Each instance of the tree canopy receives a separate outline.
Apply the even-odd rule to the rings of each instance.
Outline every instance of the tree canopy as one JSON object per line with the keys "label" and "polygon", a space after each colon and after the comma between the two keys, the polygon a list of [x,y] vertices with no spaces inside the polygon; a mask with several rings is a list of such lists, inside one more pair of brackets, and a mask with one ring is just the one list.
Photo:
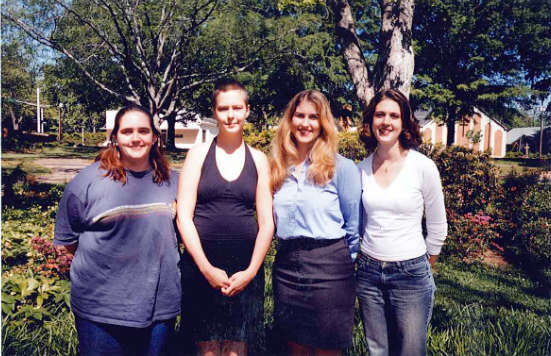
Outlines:
{"label": "tree canopy", "polygon": [[412,95],[415,103],[433,109],[432,116],[448,123],[448,144],[452,143],[454,122],[472,111],[473,107],[477,106],[501,118],[513,116],[508,113],[514,106],[530,105],[530,100],[539,95],[549,95],[549,89],[543,85],[550,77],[549,55],[551,48],[551,6],[548,1],[534,0],[519,0],[504,2],[497,0],[473,1],[441,0],[421,0],[417,2],[414,20],[414,31],[416,62],[416,71]]}

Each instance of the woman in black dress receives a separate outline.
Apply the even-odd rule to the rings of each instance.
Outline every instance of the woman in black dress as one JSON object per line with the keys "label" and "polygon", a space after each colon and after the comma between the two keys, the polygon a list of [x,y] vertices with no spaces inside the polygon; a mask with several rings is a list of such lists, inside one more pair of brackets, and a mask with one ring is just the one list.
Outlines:
{"label": "woman in black dress", "polygon": [[[219,135],[213,142],[196,145],[188,153],[181,174],[178,199],[178,225],[186,249],[182,261],[182,323],[184,329],[189,330],[196,344],[200,356],[247,355],[247,343],[258,340],[263,327],[264,275],[262,265],[273,236],[272,200],[269,182],[269,164],[264,154],[247,146],[243,140],[243,125],[250,111],[246,91],[242,84],[234,80],[225,80],[217,84],[213,96],[213,114],[219,125]],[[254,217],[255,206],[258,219],[258,225]]]}

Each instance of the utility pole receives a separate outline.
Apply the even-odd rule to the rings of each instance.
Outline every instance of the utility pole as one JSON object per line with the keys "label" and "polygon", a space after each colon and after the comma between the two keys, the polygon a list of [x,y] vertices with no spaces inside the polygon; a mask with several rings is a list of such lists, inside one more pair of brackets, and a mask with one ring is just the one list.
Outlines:
{"label": "utility pole", "polygon": [[57,140],[60,141],[62,140],[62,117],[63,107],[64,107],[63,103],[59,103],[58,108],[58,131]]}
{"label": "utility pole", "polygon": [[542,99],[541,109],[540,107],[541,112],[540,117],[540,131],[539,150],[539,158],[542,159],[543,155],[543,146],[544,126],[544,115],[545,109],[544,104]]}
{"label": "utility pole", "polygon": [[41,119],[40,100],[40,90],[37,86],[37,105],[36,103],[37,109],[37,133],[40,133],[41,131]]}

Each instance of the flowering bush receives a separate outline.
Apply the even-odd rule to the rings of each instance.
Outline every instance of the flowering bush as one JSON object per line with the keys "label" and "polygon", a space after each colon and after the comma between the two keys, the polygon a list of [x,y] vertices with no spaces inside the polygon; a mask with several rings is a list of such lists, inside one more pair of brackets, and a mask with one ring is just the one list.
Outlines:
{"label": "flowering bush", "polygon": [[551,277],[551,183],[546,180],[542,180],[537,172],[518,173],[514,171],[507,176],[503,185],[504,191],[499,201],[498,210],[500,217],[499,231],[502,236],[502,242],[509,256],[516,263],[533,274],[539,281],[548,287]]}
{"label": "flowering bush", "polygon": [[498,235],[495,231],[496,225],[492,218],[480,211],[473,215],[472,213],[458,214],[452,210],[448,210],[448,221],[449,225],[448,236],[442,252],[442,257],[455,257],[464,260],[470,260],[482,257],[483,252],[488,248],[490,244],[494,243]]}
{"label": "flowering bush", "polygon": [[438,167],[443,185],[446,208],[456,213],[461,215],[482,210],[487,211],[492,208],[501,191],[501,187],[498,180],[499,170],[493,164],[487,152],[476,152],[461,146],[453,146],[442,149],[437,149],[429,145],[424,145],[418,150],[433,160]]}
{"label": "flowering bush", "polygon": [[68,277],[73,256],[67,252],[64,248],[57,248],[48,238],[44,238],[40,236],[36,236],[31,239],[34,261],[32,268],[37,272],[46,277],[58,276],[64,278],[68,278]]}

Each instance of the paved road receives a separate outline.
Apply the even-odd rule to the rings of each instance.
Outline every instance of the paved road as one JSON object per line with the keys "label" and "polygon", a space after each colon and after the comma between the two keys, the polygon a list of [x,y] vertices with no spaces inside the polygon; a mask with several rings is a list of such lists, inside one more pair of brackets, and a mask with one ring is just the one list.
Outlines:
{"label": "paved road", "polygon": [[52,173],[37,176],[37,180],[42,183],[61,184],[71,181],[83,168],[93,163],[93,160],[79,159],[63,159],[37,159],[34,163],[50,169]]}

